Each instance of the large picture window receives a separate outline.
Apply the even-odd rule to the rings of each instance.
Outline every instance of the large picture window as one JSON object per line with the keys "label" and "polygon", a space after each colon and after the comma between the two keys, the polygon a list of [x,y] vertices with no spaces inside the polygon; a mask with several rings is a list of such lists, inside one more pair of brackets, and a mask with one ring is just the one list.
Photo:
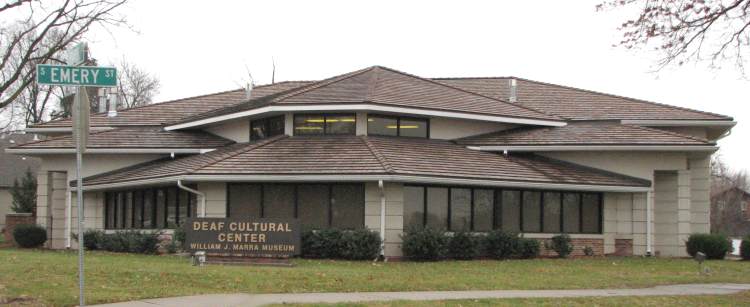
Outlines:
{"label": "large picture window", "polygon": [[296,114],[294,117],[294,135],[354,135],[356,132],[356,114]]}
{"label": "large picture window", "polygon": [[182,224],[187,218],[196,216],[197,208],[195,195],[174,187],[164,187],[160,188],[109,192],[105,193],[105,202],[104,206],[105,212],[105,229],[155,229],[174,228]]}
{"label": "large picture window", "polygon": [[250,124],[250,140],[258,140],[270,137],[279,135],[284,134],[285,116],[283,115],[278,116],[252,120]]}
{"label": "large picture window", "polygon": [[602,197],[600,193],[562,192],[534,190],[497,190],[461,187],[443,187],[408,185],[404,187],[404,222],[405,228],[426,226],[451,231],[489,231],[493,229],[499,229],[510,232],[541,233],[602,233]]}
{"label": "large picture window", "polygon": [[425,119],[414,118],[373,114],[368,114],[368,135],[397,136],[416,137],[427,138],[429,135],[429,121]]}
{"label": "large picture window", "polygon": [[267,218],[274,217],[299,218],[304,229],[322,229],[331,227],[342,229],[356,229],[364,227],[364,184],[266,184],[244,183],[233,183],[228,185],[227,211],[229,217],[254,217]]}

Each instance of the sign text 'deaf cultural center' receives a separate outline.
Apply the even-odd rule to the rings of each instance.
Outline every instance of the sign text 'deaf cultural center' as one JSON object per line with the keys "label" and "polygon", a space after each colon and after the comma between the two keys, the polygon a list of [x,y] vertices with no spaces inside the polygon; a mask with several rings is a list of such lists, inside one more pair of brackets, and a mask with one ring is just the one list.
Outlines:
{"label": "sign text 'deaf cultural center'", "polygon": [[219,254],[242,255],[258,257],[286,257],[300,254],[301,244],[301,234],[299,228],[299,221],[295,219],[243,219],[221,218],[190,218],[184,225],[186,233],[185,244],[188,250],[193,252],[202,251],[211,254]]}

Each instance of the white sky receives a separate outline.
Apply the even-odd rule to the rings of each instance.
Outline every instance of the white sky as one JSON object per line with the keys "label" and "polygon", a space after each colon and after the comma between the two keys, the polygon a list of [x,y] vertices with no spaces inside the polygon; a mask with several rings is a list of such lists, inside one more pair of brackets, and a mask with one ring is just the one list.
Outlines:
{"label": "white sky", "polygon": [[722,157],[734,168],[750,169],[750,159],[744,157],[750,145],[745,141],[750,135],[750,113],[745,105],[750,81],[743,79],[730,65],[723,71],[710,71],[703,63],[651,73],[656,56],[645,51],[635,52],[611,47],[621,38],[615,28],[624,20],[624,12],[596,12],[595,5],[601,1],[388,1],[269,1],[261,3],[254,1],[139,1],[135,0],[121,11],[138,32],[115,28],[111,33],[96,29],[89,41],[93,56],[102,63],[115,62],[124,57],[160,77],[162,88],[156,102],[237,88],[246,74],[247,65],[258,84],[271,82],[271,57],[276,61],[276,81],[293,80],[315,80],[374,65],[381,65],[425,77],[494,76],[514,76],[588,89],[729,115],[739,122],[730,136],[720,141]]}

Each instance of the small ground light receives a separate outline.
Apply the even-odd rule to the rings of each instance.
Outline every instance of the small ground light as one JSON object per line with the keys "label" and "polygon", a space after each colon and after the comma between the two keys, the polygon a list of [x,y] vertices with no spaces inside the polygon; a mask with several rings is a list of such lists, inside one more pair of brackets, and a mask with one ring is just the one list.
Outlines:
{"label": "small ground light", "polygon": [[206,252],[204,251],[198,251],[193,254],[192,261],[194,266],[202,266],[205,264],[206,260]]}
{"label": "small ground light", "polygon": [[697,252],[694,257],[694,258],[699,264],[699,273],[702,275],[708,273],[708,272],[707,268],[704,268],[704,262],[706,259],[706,254],[705,254],[702,252]]}

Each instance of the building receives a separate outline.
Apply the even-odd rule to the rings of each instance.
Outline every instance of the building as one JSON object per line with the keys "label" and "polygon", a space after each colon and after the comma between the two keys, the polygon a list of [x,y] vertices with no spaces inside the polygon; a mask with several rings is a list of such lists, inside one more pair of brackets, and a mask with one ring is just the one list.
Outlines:
{"label": "building", "polygon": [[735,186],[730,188],[726,188],[711,195],[711,233],[718,233],[740,238],[745,236],[750,235],[750,193],[741,188]]}
{"label": "building", "polygon": [[29,142],[34,140],[34,136],[29,134],[7,134],[1,133],[0,136],[0,233],[5,227],[5,218],[7,213],[12,213],[11,207],[13,199],[9,191],[13,186],[16,179],[20,180],[25,174],[27,170],[35,174],[38,173],[39,167],[41,163],[41,159],[19,155],[7,154],[4,150],[9,147]]}
{"label": "building", "polygon": [[[228,217],[298,217],[306,228],[369,228],[379,231],[385,240],[385,256],[401,257],[400,235],[406,228],[426,225],[450,230],[488,231],[495,228],[521,232],[528,237],[544,239],[563,232],[571,234],[577,249],[591,245],[598,254],[645,254],[649,252],[665,256],[684,256],[684,241],[690,233],[709,232],[709,161],[718,140],[736,124],[731,117],[519,78],[423,78],[383,67],[376,66],[317,81],[285,82],[255,87],[250,93],[236,90],[160,103],[91,117],[92,132],[84,159],[85,225],[99,229],[158,229],[174,227],[189,216]],[[69,247],[70,224],[76,226],[74,152],[69,119],[32,126],[30,131],[56,137],[7,150],[12,153],[40,156],[43,161],[39,176],[38,223],[50,229],[52,249]]]}

